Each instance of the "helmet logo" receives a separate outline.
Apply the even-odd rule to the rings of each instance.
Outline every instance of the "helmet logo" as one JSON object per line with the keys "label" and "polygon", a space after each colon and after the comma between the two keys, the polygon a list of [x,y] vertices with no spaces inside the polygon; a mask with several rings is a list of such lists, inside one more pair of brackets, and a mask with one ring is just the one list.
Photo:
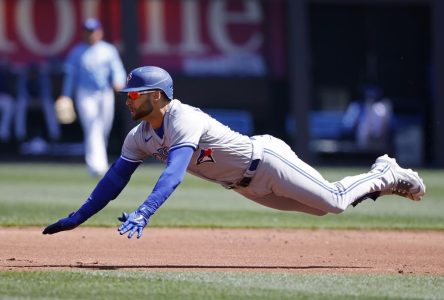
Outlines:
{"label": "helmet logo", "polygon": [[127,85],[129,82],[132,78],[132,72],[128,74],[130,75],[127,76]]}

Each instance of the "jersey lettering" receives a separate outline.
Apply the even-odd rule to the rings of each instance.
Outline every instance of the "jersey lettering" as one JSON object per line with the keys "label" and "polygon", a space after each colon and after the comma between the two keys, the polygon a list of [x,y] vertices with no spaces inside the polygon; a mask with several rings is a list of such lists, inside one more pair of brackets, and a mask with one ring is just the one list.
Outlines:
{"label": "jersey lettering", "polygon": [[167,159],[169,151],[168,147],[164,146],[164,147],[159,148],[158,147],[157,152],[153,153],[153,157],[158,160],[165,162]]}

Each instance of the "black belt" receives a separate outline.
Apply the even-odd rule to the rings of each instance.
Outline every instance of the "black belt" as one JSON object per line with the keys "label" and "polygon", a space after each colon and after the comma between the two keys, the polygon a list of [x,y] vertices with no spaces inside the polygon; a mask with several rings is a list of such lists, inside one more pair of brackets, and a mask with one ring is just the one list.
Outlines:
{"label": "black belt", "polygon": [[[239,186],[244,187],[248,187],[251,182],[251,181],[253,177],[245,176],[236,184]],[[248,170],[252,172],[256,171],[257,168],[259,164],[260,160],[261,159],[255,159],[254,161],[253,159]]]}

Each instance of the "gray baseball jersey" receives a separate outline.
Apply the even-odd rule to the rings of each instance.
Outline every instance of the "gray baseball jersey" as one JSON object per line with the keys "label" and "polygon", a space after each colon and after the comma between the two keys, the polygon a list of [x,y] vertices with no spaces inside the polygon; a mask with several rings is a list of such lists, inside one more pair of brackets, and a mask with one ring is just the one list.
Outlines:
{"label": "gray baseball jersey", "polygon": [[[301,160],[285,142],[269,135],[248,137],[233,131],[197,108],[182,103],[178,100],[171,100],[163,121],[164,138],[160,138],[147,122],[142,122],[127,135],[122,150],[122,158],[132,161],[141,161],[150,155],[161,161],[166,161],[169,151],[178,147],[191,146],[195,151],[186,171],[197,176],[223,185],[262,205],[280,210],[299,211],[314,215],[324,215],[328,213],[341,213],[352,203],[370,193],[387,189],[394,180],[387,170],[375,169],[367,173],[347,177],[335,183],[328,182],[312,167]],[[246,187],[237,184],[246,175],[253,178]],[[255,160],[261,161],[249,174],[249,169]]]}
{"label": "gray baseball jersey", "polygon": [[127,135],[122,150],[122,157],[132,160],[140,161],[150,156],[164,162],[167,158],[169,151],[181,146],[190,146],[196,149],[188,166],[188,172],[205,179],[225,185],[229,185],[241,178],[250,163],[252,155],[252,143],[250,138],[233,131],[197,108],[182,103],[178,100],[171,100],[163,122],[164,135],[161,139],[147,122],[142,122]]}

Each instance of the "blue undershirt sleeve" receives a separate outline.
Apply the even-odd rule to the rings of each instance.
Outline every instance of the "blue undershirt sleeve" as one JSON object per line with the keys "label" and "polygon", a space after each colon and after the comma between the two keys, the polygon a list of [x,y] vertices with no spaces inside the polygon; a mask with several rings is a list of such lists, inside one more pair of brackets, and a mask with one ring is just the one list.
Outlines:
{"label": "blue undershirt sleeve", "polygon": [[119,157],[112,165],[104,176],[99,182],[91,194],[77,212],[82,216],[82,222],[86,221],[90,217],[105,207],[109,202],[117,197],[127,184],[129,181],[131,176],[140,164],[140,162],[135,162],[129,161],[121,157]]}
{"label": "blue undershirt sleeve", "polygon": [[185,146],[173,149],[169,153],[166,166],[155,186],[151,193],[145,201],[137,210],[148,219],[166,200],[172,193],[175,189],[182,181],[189,163],[194,152],[194,148],[190,146]]}

